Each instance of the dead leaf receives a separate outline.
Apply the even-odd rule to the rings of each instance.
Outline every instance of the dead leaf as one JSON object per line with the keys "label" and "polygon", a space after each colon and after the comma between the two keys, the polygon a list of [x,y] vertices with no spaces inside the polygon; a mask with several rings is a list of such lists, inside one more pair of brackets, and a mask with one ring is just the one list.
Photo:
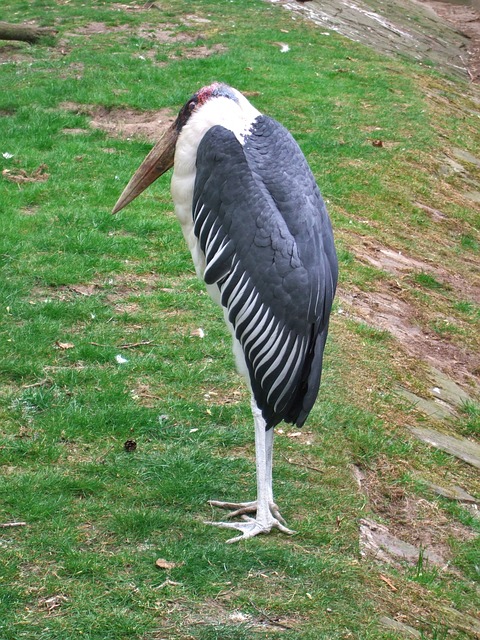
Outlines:
{"label": "dead leaf", "polygon": [[47,598],[43,598],[40,602],[43,607],[46,608],[49,613],[60,607],[63,604],[68,601],[67,597],[63,595],[57,595]]}
{"label": "dead leaf", "polygon": [[374,139],[376,140],[372,140],[372,145],[376,147],[383,147],[384,145],[383,141],[379,139]]}
{"label": "dead leaf", "polygon": [[156,560],[155,564],[157,568],[165,570],[169,570],[183,565],[185,563],[180,563],[170,562],[162,558],[160,558]]}
{"label": "dead leaf", "polygon": [[87,297],[92,296],[95,292],[96,286],[95,284],[85,285],[80,285],[82,284],[78,285],[70,286],[69,289],[74,292]]}
{"label": "dead leaf", "polygon": [[381,574],[379,576],[381,580],[385,582],[390,588],[393,592],[399,591],[398,590],[396,586],[385,576]]}
{"label": "dead leaf", "polygon": [[66,350],[74,348],[76,346],[72,343],[68,342],[62,342],[56,341],[55,343],[56,347],[62,350]]}
{"label": "dead leaf", "polygon": [[75,346],[73,343],[56,341],[55,344],[57,348],[64,350],[66,350],[74,348]]}

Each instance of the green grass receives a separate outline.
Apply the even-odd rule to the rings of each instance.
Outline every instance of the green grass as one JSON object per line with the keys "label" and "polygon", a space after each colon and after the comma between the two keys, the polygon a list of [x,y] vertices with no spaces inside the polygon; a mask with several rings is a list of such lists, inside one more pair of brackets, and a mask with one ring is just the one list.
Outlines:
{"label": "green grass", "polygon": [[414,282],[426,288],[432,289],[439,290],[443,289],[443,285],[436,278],[430,274],[421,272],[415,274],[413,278]]}
{"label": "green grass", "polygon": [[[474,262],[478,256],[478,207],[465,205],[458,176],[441,182],[435,169],[447,143],[475,152],[479,131],[470,115],[475,89],[404,60],[386,57],[292,17],[280,7],[256,0],[159,3],[156,8],[123,10],[114,2],[91,3],[9,0],[0,10],[0,20],[31,20],[57,26],[57,39],[34,45],[0,43],[2,84],[11,88],[0,93],[0,266],[0,523],[25,522],[26,526],[0,529],[0,639],[116,640],[289,638],[293,640],[392,639],[400,636],[378,624],[382,615],[398,618],[419,629],[425,638],[473,637],[443,605],[471,615],[478,610],[478,521],[464,506],[431,496],[407,478],[415,471],[479,492],[478,479],[469,467],[412,439],[406,426],[436,422],[404,406],[394,392],[397,384],[426,389],[425,370],[390,334],[356,318],[340,300],[335,303],[321,395],[300,437],[283,427],[276,437],[275,490],[285,518],[298,534],[290,539],[276,534],[226,546],[227,533],[203,524],[214,516],[206,500],[252,497],[255,485],[252,421],[246,389],[236,375],[224,319],[199,284],[172,209],[167,176],[115,218],[109,214],[125,183],[151,147],[144,139],[113,137],[90,126],[89,113],[94,106],[177,110],[198,87],[218,79],[251,93],[256,107],[283,122],[299,141],[313,169],[331,213],[339,248],[341,292],[365,293],[395,291],[417,311],[416,322],[449,343],[478,351],[478,302],[474,298]],[[405,537],[405,503],[429,506],[411,522],[411,531],[434,531],[455,572],[441,572],[420,560],[416,567],[392,567],[359,557],[358,520],[371,516]],[[385,245],[454,274],[460,286],[416,267],[411,275],[394,275],[357,257],[363,241]],[[473,398],[446,428],[478,440],[478,408]],[[429,102],[426,89],[448,95],[466,110],[461,128],[445,102]],[[47,180],[16,183],[7,179],[22,169],[29,177],[43,164]],[[369,496],[359,491],[350,471],[354,463],[368,476]],[[449,223],[440,227],[416,202],[442,209]],[[106,32],[85,33],[85,26],[104,22]],[[382,149],[371,145],[372,127],[385,144]],[[174,563],[168,571],[155,566],[158,557]],[[289,54],[279,53],[278,40],[290,44]],[[127,439],[138,443],[134,452],[124,450]],[[211,54],[194,56],[201,45]]]}

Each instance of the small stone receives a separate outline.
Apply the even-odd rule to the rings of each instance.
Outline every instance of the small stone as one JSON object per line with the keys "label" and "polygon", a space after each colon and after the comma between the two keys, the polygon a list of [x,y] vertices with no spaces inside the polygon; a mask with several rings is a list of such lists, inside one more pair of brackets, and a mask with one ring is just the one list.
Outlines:
{"label": "small stone", "polygon": [[412,627],[401,622],[395,620],[386,616],[379,617],[379,622],[382,626],[386,628],[404,635],[404,636],[414,638],[421,638],[421,633]]}
{"label": "small stone", "polygon": [[453,148],[452,151],[456,158],[462,161],[467,162],[476,166],[480,168],[480,159],[468,152],[459,148]]}
{"label": "small stone", "polygon": [[475,190],[473,191],[464,192],[463,194],[464,196],[465,197],[470,200],[477,203],[480,203],[480,191]]}
{"label": "small stone", "polygon": [[480,469],[480,445],[464,438],[458,438],[447,435],[434,429],[421,427],[410,427],[410,431],[421,440],[433,446],[454,456],[475,467]]}
{"label": "small stone", "polygon": [[438,398],[428,399],[422,397],[409,391],[403,387],[397,385],[396,391],[407,400],[413,404],[415,408],[421,411],[427,415],[442,420],[452,415],[453,409],[445,402]]}
{"label": "small stone", "polygon": [[447,487],[443,487],[441,486],[423,479],[422,480],[426,485],[430,489],[436,494],[449,499],[454,500],[461,502],[474,503],[474,504],[478,502],[475,498],[465,491],[460,487],[456,485],[451,485]]}
{"label": "small stone", "polygon": [[454,407],[462,406],[464,403],[470,400],[469,396],[462,388],[446,375],[438,369],[431,366],[430,371],[436,386],[434,387],[433,392],[435,395],[440,396],[446,402]]}
{"label": "small stone", "polygon": [[[420,549],[409,543],[398,538],[391,533],[386,526],[369,519],[360,519],[360,550],[362,557],[372,556],[377,560],[390,564],[397,565],[402,561],[412,564],[417,564],[420,554]],[[441,556],[426,547],[423,551],[423,557],[433,564],[442,568],[447,564]]]}

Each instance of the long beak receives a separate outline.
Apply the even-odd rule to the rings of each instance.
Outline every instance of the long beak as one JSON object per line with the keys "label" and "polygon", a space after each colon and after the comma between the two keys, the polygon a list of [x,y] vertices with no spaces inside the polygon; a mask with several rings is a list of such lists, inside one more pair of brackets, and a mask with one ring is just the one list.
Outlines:
{"label": "long beak", "polygon": [[151,150],[128,183],[112,211],[113,214],[117,213],[134,199],[159,177],[173,166],[174,160],[175,147],[178,135],[175,121],[165,132],[162,137]]}

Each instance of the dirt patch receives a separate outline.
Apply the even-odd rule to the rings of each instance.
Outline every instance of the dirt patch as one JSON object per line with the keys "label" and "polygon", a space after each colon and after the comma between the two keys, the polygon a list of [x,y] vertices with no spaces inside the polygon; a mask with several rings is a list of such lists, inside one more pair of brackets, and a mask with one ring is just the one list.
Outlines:
{"label": "dirt patch", "polygon": [[[202,35],[195,30],[186,31],[178,30],[177,25],[165,23],[160,27],[145,23],[137,27],[126,24],[114,26],[101,22],[92,22],[87,25],[79,27],[73,32],[67,34],[67,39],[63,39],[61,43],[64,50],[68,47],[68,37],[107,35],[111,33],[127,33],[148,41],[135,57],[144,60],[150,60],[157,66],[165,66],[166,62],[156,60],[158,53],[167,53],[169,59],[173,60],[185,58],[190,59],[196,59],[205,58],[226,51],[226,46],[219,44],[208,46],[202,43]],[[189,16],[189,20],[183,21],[186,26],[195,27],[210,21],[196,16]],[[168,45],[186,45],[182,51],[178,53],[177,46],[173,52],[172,47],[168,48]],[[192,44],[196,46],[187,46]]]}
{"label": "dirt patch", "polygon": [[76,35],[94,35],[110,33],[115,33],[128,31],[131,27],[127,24],[114,26],[112,25],[108,25],[103,22],[93,22],[84,26],[80,26],[76,28],[74,32],[66,35]]}
{"label": "dirt patch", "polygon": [[185,25],[189,26],[197,24],[207,24],[211,22],[211,20],[194,14],[189,14],[180,19]]}
{"label": "dirt patch", "polygon": [[411,305],[388,292],[357,292],[339,293],[340,302],[349,306],[352,317],[364,322],[377,329],[389,331],[409,354],[426,362],[448,375],[453,379],[468,386],[477,386],[477,377],[480,371],[480,359],[478,355],[451,342],[439,339],[437,335],[426,330],[421,323],[421,314]]}
{"label": "dirt patch", "polygon": [[121,302],[123,303],[118,303],[114,305],[114,311],[119,314],[136,314],[140,312],[141,308],[140,304],[136,303],[131,303]]}
{"label": "dirt patch", "polygon": [[466,77],[466,52],[469,42],[468,38],[454,29],[437,15],[433,10],[409,0],[364,0],[360,3],[354,0],[312,0],[308,2],[300,2],[292,0],[267,0],[271,2],[279,2],[290,11],[301,14],[321,28],[335,31],[355,41],[359,41],[379,52],[410,57],[422,64],[432,65],[432,61],[438,68]]}
{"label": "dirt patch", "polygon": [[133,12],[144,11],[150,8],[155,3],[143,3],[137,4],[132,3],[128,4],[120,3],[111,3],[110,8],[117,11],[126,12]]}
{"label": "dirt patch", "polygon": [[129,109],[122,109],[118,108],[110,109],[104,109],[100,108],[93,114],[91,125],[95,128],[101,129],[111,135],[126,138],[139,137],[154,142],[160,137],[160,135],[174,120],[170,109],[164,109],[153,112],[140,112]]}
{"label": "dirt patch", "polygon": [[0,63],[11,63],[30,62],[34,59],[33,56],[25,52],[22,45],[6,45],[0,47]]}
{"label": "dirt patch", "polygon": [[236,389],[223,390],[219,387],[214,389],[209,388],[203,390],[203,397],[206,403],[213,405],[222,407],[226,405],[237,405],[245,401],[246,395],[243,391]]}
{"label": "dirt patch", "polygon": [[151,389],[150,385],[146,383],[138,383],[130,392],[132,399],[136,402],[142,406],[149,407],[151,408],[157,406],[162,401],[163,397]]}
{"label": "dirt patch", "polygon": [[106,281],[75,284],[73,285],[49,286],[36,286],[31,290],[30,297],[32,302],[40,301],[47,302],[53,300],[65,302],[71,302],[79,297],[87,297],[103,293],[107,302],[114,304],[125,299],[128,295],[143,293],[149,293],[157,288],[158,276],[152,273],[138,274],[120,274]]}
{"label": "dirt patch", "polygon": [[[398,484],[394,483],[383,477],[381,468],[376,470],[360,470],[357,467],[355,475],[363,493],[367,496],[371,510],[383,519],[387,519],[389,533],[419,549],[421,548],[431,551],[434,555],[447,561],[452,558],[452,552],[448,541],[452,538],[464,541],[473,539],[476,535],[471,529],[447,518],[437,504],[412,494]],[[388,462],[383,461],[388,468]]]}
{"label": "dirt patch", "polygon": [[[476,305],[480,299],[480,283],[473,268],[469,271],[465,270],[462,275],[448,271],[442,266],[435,265],[369,239],[355,237],[351,249],[359,260],[393,276],[394,280],[377,284],[380,290],[364,292],[357,290],[339,294],[341,301],[350,307],[351,316],[378,329],[390,332],[398,341],[407,353],[441,371],[450,378],[470,388],[478,388],[478,376],[480,372],[480,355],[466,344],[460,344],[462,321],[457,318],[446,315],[446,308],[458,301],[469,301]],[[422,306],[421,301],[414,296],[415,292],[423,289],[414,276],[427,275],[432,277],[433,288],[427,290],[434,307]],[[448,327],[458,327],[458,336],[447,331]]]}
{"label": "dirt patch", "polygon": [[[203,45],[199,45],[193,48],[185,49],[182,54],[179,58],[196,59],[204,58],[208,57],[212,55],[223,53],[227,51],[227,48],[223,45],[217,44],[210,47]],[[173,60],[174,59],[178,56],[174,56]]]}
{"label": "dirt patch", "polygon": [[396,536],[384,525],[370,519],[362,518],[360,521],[360,551],[362,557],[373,557],[375,560],[400,567],[402,562],[407,562],[414,565],[422,561],[427,561],[442,569],[447,569],[447,563],[445,558],[429,547],[418,547],[407,542]]}
{"label": "dirt patch", "polygon": [[34,216],[38,213],[39,209],[39,205],[32,205],[24,207],[20,211],[21,215],[28,216]]}
{"label": "dirt patch", "polygon": [[91,132],[87,129],[77,128],[64,128],[62,131],[63,134],[76,136],[77,135],[87,135]]}
{"label": "dirt patch", "polygon": [[[209,599],[197,605],[187,607],[177,600],[175,606],[176,611],[184,615],[184,625],[188,626],[209,625],[216,627],[233,627],[238,626],[249,629],[253,632],[280,631],[296,628],[301,620],[293,618],[280,617],[273,612],[269,613],[259,609],[254,614],[243,612],[237,609],[233,609],[227,599]],[[251,600],[248,608],[254,606]]]}
{"label": "dirt patch", "polygon": [[[226,47],[220,44],[214,45],[210,47],[198,43],[196,46],[185,48],[179,53],[173,53],[168,56],[168,60],[195,59],[201,59],[209,57],[213,55],[224,53],[227,49]],[[158,53],[158,49],[154,48],[135,55],[136,58],[143,60],[151,60],[155,67],[165,67],[168,63],[165,61],[160,61],[157,59]]]}
{"label": "dirt patch", "polygon": [[184,31],[176,32],[176,27],[173,25],[162,25],[162,28],[154,27],[147,24],[142,24],[136,33],[140,37],[151,40],[155,42],[164,44],[173,43],[189,43],[194,41],[199,36]]}
{"label": "dirt patch", "polygon": [[467,47],[468,53],[468,70],[470,78],[474,82],[480,82],[480,11],[473,7],[459,4],[455,4],[433,0],[420,0],[433,9],[437,15],[453,25],[457,31],[469,39],[469,43]]}
{"label": "dirt patch", "polygon": [[68,65],[66,71],[61,74],[60,77],[65,78],[73,78],[79,80],[83,78],[83,74],[85,66],[82,62],[75,62],[77,63],[72,63]]}
{"label": "dirt patch", "polygon": [[463,300],[468,300],[476,304],[480,298],[480,282],[469,282],[464,275],[453,274],[443,268],[412,257],[403,252],[380,244],[370,239],[361,238],[361,243],[349,247],[361,261],[365,262],[381,270],[398,277],[416,273],[425,273],[431,275],[447,289],[454,291],[457,298]]}
{"label": "dirt patch", "polygon": [[182,31],[178,31],[176,25],[165,23],[158,27],[145,23],[137,27],[128,24],[116,25],[108,25],[104,22],[92,22],[86,25],[77,27],[73,32],[66,34],[69,37],[81,35],[82,36],[89,36],[104,35],[112,33],[127,33],[159,43],[165,44],[172,43],[187,43],[191,42],[198,36]]}
{"label": "dirt patch", "polygon": [[[115,107],[111,108],[91,105],[82,105],[71,102],[64,102],[59,105],[61,109],[88,116],[92,127],[106,132],[111,136],[129,139],[134,138],[140,138],[152,142],[156,142],[164,130],[175,120],[170,109],[144,112],[128,108]],[[84,133],[83,129],[66,129],[64,133]]]}
{"label": "dirt patch", "polygon": [[28,173],[25,169],[20,168],[4,169],[2,172],[3,177],[7,180],[19,184],[44,182],[49,179],[49,174],[47,172],[47,165],[42,164],[36,169]]}
{"label": "dirt patch", "polygon": [[362,262],[367,262],[377,268],[392,274],[393,275],[400,275],[414,271],[429,271],[431,268],[427,263],[408,256],[402,252],[386,247],[367,239],[362,239],[362,245],[354,246],[353,250]]}
{"label": "dirt patch", "polygon": [[108,281],[107,285],[114,287],[116,293],[108,294],[109,295],[115,295],[122,298],[133,293],[141,292],[144,293],[149,293],[155,290],[158,285],[158,275],[154,273],[135,274],[129,273],[118,275]]}

